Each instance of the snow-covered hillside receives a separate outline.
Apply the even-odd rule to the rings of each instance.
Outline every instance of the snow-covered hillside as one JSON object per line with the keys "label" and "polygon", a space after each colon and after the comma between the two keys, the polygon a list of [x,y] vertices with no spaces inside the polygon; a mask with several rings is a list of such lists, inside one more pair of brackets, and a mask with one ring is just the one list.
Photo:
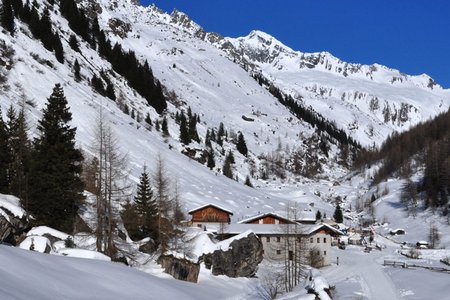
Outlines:
{"label": "snow-covered hillside", "polygon": [[425,74],[417,76],[411,76],[378,64],[368,65],[363,65],[344,62],[327,52],[313,53],[304,53],[290,49],[275,38],[263,32],[253,30],[248,36],[236,39],[226,38],[241,53],[242,57],[257,66],[256,70],[272,80],[275,85],[290,94],[328,119],[334,121],[351,136],[365,146],[373,144],[378,145],[390,134],[394,131],[401,132],[420,122],[448,109],[450,104],[450,92],[441,88],[434,80]]}
{"label": "snow-covered hillside", "polygon": [[[1,72],[8,80],[1,85],[0,102],[3,114],[12,103],[16,108],[25,101],[31,133],[36,134],[35,126],[54,84],[62,81],[73,115],[73,122],[77,129],[77,142],[89,154],[94,128],[101,106],[120,142],[122,152],[128,154],[131,179],[136,181],[145,163],[152,170],[159,153],[166,164],[170,177],[177,178],[186,209],[210,202],[224,206],[236,212],[233,216],[236,220],[261,211],[285,211],[286,201],[312,202],[325,211],[331,212],[332,208],[322,200],[330,200],[337,196],[330,188],[332,182],[348,171],[337,164],[339,150],[335,144],[330,145],[329,158],[318,152],[317,160],[321,160],[324,181],[316,183],[300,176],[289,176],[281,182],[278,178],[258,179],[258,174],[252,178],[256,190],[241,184],[249,173],[249,160],[236,151],[235,175],[239,181],[231,180],[221,175],[224,154],[216,156],[216,167],[213,171],[179,153],[185,148],[178,140],[179,128],[174,119],[177,112],[190,106],[202,121],[196,126],[202,140],[208,128],[217,128],[222,121],[231,137],[240,131],[244,134],[255,169],[261,168],[260,154],[291,153],[296,150],[305,155],[309,152],[306,141],[313,145],[318,142],[311,138],[316,130],[310,125],[297,119],[271,95],[252,78],[250,73],[241,67],[243,60],[254,66],[246,70],[261,71],[285,92],[301,97],[305,104],[337,124],[364,145],[379,144],[392,130],[402,130],[447,108],[449,103],[448,92],[435,85],[428,87],[429,77],[410,77],[381,66],[361,66],[347,64],[347,75],[338,69],[346,64],[328,54],[303,54],[293,51],[266,34],[256,31],[243,39],[223,39],[220,35],[206,32],[182,13],[176,12],[169,15],[152,6],[144,8],[129,0],[114,1],[100,0],[97,6],[90,2],[79,3],[90,13],[98,16],[100,26],[107,34],[112,43],[119,42],[124,48],[133,50],[141,61],[148,60],[154,74],[172,94],[167,111],[170,137],[166,138],[154,130],[150,131],[119,109],[118,104],[94,92],[87,80],[102,70],[111,70],[111,65],[79,37],[81,54],[72,50],[68,44],[72,32],[67,21],[58,13],[58,2],[50,11],[50,18],[63,43],[66,63],[60,64],[39,42],[32,38],[27,25],[16,20],[16,33],[14,37],[2,32],[0,38],[6,44],[1,48],[14,50],[9,67]],[[162,119],[116,72],[112,77],[116,95],[142,118],[149,112],[153,120]],[[407,123],[385,123],[380,119],[385,102],[400,111],[401,102],[405,102],[409,111]],[[74,78],[72,69],[76,58],[80,62],[82,80],[78,83]],[[378,108],[370,112],[371,99],[378,99]],[[223,151],[235,150],[234,144],[225,142]],[[39,0],[41,13],[48,2]],[[403,78],[390,83],[390,76]],[[189,147],[202,149],[201,145],[193,143]],[[223,150],[214,145],[217,153]],[[313,64],[310,70],[306,62]]]}
{"label": "snow-covered hillside", "polygon": [[0,258],[2,262],[0,268],[1,274],[0,299],[75,299],[176,299],[180,298],[187,299],[225,299],[234,295],[247,295],[249,279],[240,279],[216,278],[212,280],[206,279],[198,284],[172,280],[168,275],[163,278],[148,274],[120,264],[88,259],[67,257],[43,254],[0,245]]}

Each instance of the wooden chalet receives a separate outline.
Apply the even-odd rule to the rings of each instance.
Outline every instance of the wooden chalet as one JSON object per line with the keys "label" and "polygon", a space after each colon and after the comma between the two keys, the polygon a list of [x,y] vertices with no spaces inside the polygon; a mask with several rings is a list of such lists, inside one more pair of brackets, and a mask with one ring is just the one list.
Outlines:
{"label": "wooden chalet", "polygon": [[210,224],[214,223],[219,224],[221,223],[230,224],[233,213],[229,210],[214,204],[207,204],[202,206],[195,208],[189,211],[188,214],[192,216],[190,223],[194,226],[202,227],[203,225]]}
{"label": "wooden chalet", "polygon": [[265,214],[261,214],[239,221],[238,224],[295,224],[295,221],[290,220],[274,213],[263,213]]}

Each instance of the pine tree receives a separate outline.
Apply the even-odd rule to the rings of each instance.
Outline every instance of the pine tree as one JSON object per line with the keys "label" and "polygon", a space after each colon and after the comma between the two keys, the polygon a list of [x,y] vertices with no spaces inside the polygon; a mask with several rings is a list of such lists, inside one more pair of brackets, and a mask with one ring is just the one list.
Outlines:
{"label": "pine tree", "polygon": [[27,135],[27,127],[24,107],[23,106],[17,115],[16,112],[12,106],[8,110],[7,114],[8,120],[7,126],[8,128],[8,145],[11,152],[11,158],[10,165],[8,168],[8,173],[9,193],[18,197],[21,201],[24,208],[27,209],[27,178],[29,170],[30,156],[31,145]]}
{"label": "pine tree", "polygon": [[207,148],[211,148],[212,147],[211,142],[210,132],[209,127],[206,132],[205,139],[205,145]]}
{"label": "pine tree", "polygon": [[128,234],[132,240],[138,240],[143,238],[144,237],[141,230],[140,219],[141,219],[138,213],[137,214],[136,204],[135,204],[128,200],[126,203],[122,205],[122,210],[120,214],[124,225],[128,233]]}
{"label": "pine tree", "polygon": [[221,146],[223,146],[223,138],[225,135],[224,123],[223,125],[222,121],[219,126],[219,128],[217,134],[217,138],[216,142]]}
{"label": "pine tree", "polygon": [[186,145],[188,145],[191,141],[189,134],[189,130],[188,130],[186,117],[183,112],[181,112],[180,119],[180,142]]}
{"label": "pine tree", "polygon": [[145,121],[149,126],[151,128],[153,124],[152,125],[152,121],[149,113],[147,113],[145,119]]}
{"label": "pine tree", "polygon": [[223,168],[222,169],[223,175],[224,175],[232,180],[234,176],[233,173],[232,168],[232,164],[228,156],[227,156],[224,162]]}
{"label": "pine tree", "polygon": [[164,137],[169,137],[170,135],[168,129],[168,121],[166,117],[167,116],[164,116],[162,121],[161,126],[162,133]]}
{"label": "pine tree", "polygon": [[215,166],[216,165],[214,157],[214,150],[212,149],[211,148],[208,152],[207,167],[212,170]]}
{"label": "pine tree", "polygon": [[196,127],[197,123],[197,119],[196,115],[192,115],[192,112],[190,117],[189,115],[190,109],[189,107],[188,116],[189,120],[188,129],[189,139],[192,140],[199,142],[200,142],[199,135],[198,135]]}
{"label": "pine tree", "polygon": [[72,34],[69,39],[69,46],[75,51],[81,53],[81,50],[80,50],[78,41],[75,35],[73,34]]}
{"label": "pine tree", "polygon": [[67,101],[62,88],[60,84],[56,84],[46,106],[43,111],[43,116],[38,125],[39,136],[34,141],[34,149],[32,153],[33,160],[31,165],[29,185],[29,212],[34,216],[36,224],[44,224],[63,231],[69,232],[73,231],[73,224],[79,205],[83,198],[83,184],[80,178],[82,169],[81,164],[83,157],[80,150],[75,148],[75,140],[76,128],[71,128],[69,124],[73,118],[69,110]]}
{"label": "pine tree", "polygon": [[232,151],[230,149],[227,154],[226,160],[229,160],[231,164],[234,164],[235,163],[235,159]]}
{"label": "pine tree", "polygon": [[342,223],[343,221],[343,213],[339,204],[336,207],[336,208],[333,215],[334,221],[338,223]]}
{"label": "pine tree", "polygon": [[316,221],[320,221],[322,219],[322,215],[320,211],[318,210],[316,214]]}
{"label": "pine tree", "polygon": [[62,63],[60,64],[64,63],[64,52],[62,44],[58,34],[54,33],[53,35],[52,33],[52,42],[55,56],[58,62]]}
{"label": "pine tree", "polygon": [[9,186],[8,177],[8,170],[11,159],[10,154],[10,150],[8,146],[8,139],[7,128],[5,123],[3,119],[1,109],[0,110],[0,193],[8,193]]}
{"label": "pine tree", "polygon": [[236,144],[237,149],[242,155],[247,156],[248,151],[244,137],[242,133],[239,133],[237,145]]}
{"label": "pine tree", "polygon": [[76,59],[74,63],[73,69],[74,75],[75,80],[78,82],[82,81],[81,80],[80,67],[78,60]]}
{"label": "pine tree", "polygon": [[250,179],[249,175],[247,175],[244,183],[246,186],[253,187],[253,186]]}
{"label": "pine tree", "polygon": [[158,213],[158,209],[155,198],[154,198],[152,189],[150,185],[150,180],[145,165],[144,169],[140,177],[140,181],[137,187],[137,193],[135,197],[136,210],[140,218],[141,229],[143,236],[149,236],[156,240],[157,238],[157,234],[156,221]]}
{"label": "pine tree", "polygon": [[14,25],[14,16],[12,8],[11,0],[2,0],[2,8],[0,16],[1,22],[2,27],[6,29],[11,35],[14,33],[15,26]]}

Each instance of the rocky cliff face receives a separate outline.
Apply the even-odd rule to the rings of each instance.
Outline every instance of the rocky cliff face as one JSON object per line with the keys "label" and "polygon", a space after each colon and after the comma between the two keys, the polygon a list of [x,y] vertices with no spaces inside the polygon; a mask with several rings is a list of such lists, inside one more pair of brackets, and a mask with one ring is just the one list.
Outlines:
{"label": "rocky cliff face", "polygon": [[206,254],[201,257],[199,261],[203,261],[208,269],[212,269],[213,275],[225,275],[229,277],[250,277],[254,276],[263,257],[263,249],[262,244],[258,237],[253,232],[246,237],[238,240],[235,240],[231,243],[228,251],[217,250],[212,253]]}
{"label": "rocky cliff face", "polygon": [[190,282],[197,283],[200,269],[200,264],[196,263],[183,259],[177,258],[172,255],[163,255],[159,257],[158,261],[165,270],[165,272],[171,275],[176,279]]}
{"label": "rocky cliff face", "polygon": [[0,216],[0,241],[4,241],[13,245],[17,245],[20,241],[22,239],[21,236],[25,231],[29,229],[28,221],[25,216],[21,217],[15,216],[6,209],[2,208]]}

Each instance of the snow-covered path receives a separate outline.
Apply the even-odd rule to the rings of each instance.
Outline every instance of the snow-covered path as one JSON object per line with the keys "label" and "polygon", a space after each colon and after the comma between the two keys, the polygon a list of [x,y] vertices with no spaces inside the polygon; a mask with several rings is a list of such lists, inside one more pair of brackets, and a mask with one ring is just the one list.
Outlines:
{"label": "snow-covered path", "polygon": [[[339,258],[339,266],[333,266],[324,271],[324,276],[331,285],[337,285],[337,293],[343,293],[339,289],[340,283],[352,280],[358,282],[361,287],[361,291],[350,291],[351,294],[365,297],[365,299],[387,299],[391,300],[402,299],[388,274],[383,269],[382,265],[384,257],[388,256],[393,251],[393,247],[389,247],[380,252],[375,250],[369,253],[365,253],[362,247],[354,247],[350,246],[345,250],[336,250],[336,254]],[[344,291],[344,294],[349,294]]]}

